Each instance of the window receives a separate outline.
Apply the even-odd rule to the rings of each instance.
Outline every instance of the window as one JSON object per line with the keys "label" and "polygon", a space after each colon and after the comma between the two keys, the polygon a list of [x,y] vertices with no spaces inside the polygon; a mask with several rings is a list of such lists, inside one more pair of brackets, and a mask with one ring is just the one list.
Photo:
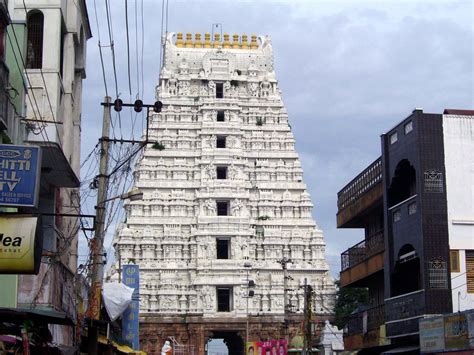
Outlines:
{"label": "window", "polygon": [[417,206],[416,202],[415,202],[408,204],[408,214],[411,215],[415,214],[417,210]]}
{"label": "window", "polygon": [[450,253],[450,271],[453,272],[460,272],[459,257],[459,250],[451,250]]}
{"label": "window", "polygon": [[429,262],[428,264],[429,278],[429,282],[430,288],[435,289],[448,289],[447,263],[441,259],[436,259]]}
{"label": "window", "polygon": [[222,122],[225,121],[225,116],[224,111],[217,111],[217,120],[218,122]]}
{"label": "window", "polygon": [[424,188],[425,192],[434,193],[443,193],[443,179],[442,172],[438,170],[434,169],[432,169],[424,172]]}
{"label": "window", "polygon": [[398,138],[398,135],[396,131],[395,133],[391,134],[390,137],[390,144],[395,144],[393,143],[397,142]]}
{"label": "window", "polygon": [[224,94],[223,83],[216,83],[216,98],[223,98],[224,96]]}
{"label": "window", "polygon": [[230,241],[229,239],[221,238],[217,238],[216,241],[217,259],[230,259]]}
{"label": "window", "polygon": [[232,307],[232,288],[230,287],[218,287],[217,290],[217,303],[218,301],[217,310],[219,312],[230,312]]}
{"label": "window", "polygon": [[217,136],[216,141],[216,148],[226,148],[226,137],[224,136]]}
{"label": "window", "polygon": [[397,210],[393,212],[393,222],[397,222],[401,220],[401,211],[399,210]]}
{"label": "window", "polygon": [[216,167],[216,171],[217,179],[227,179],[227,167]]}
{"label": "window", "polygon": [[217,201],[217,215],[220,216],[227,216],[229,211],[229,202],[227,201]]}
{"label": "window", "polygon": [[474,293],[474,250],[466,250],[466,278],[467,292],[470,293]]}
{"label": "window", "polygon": [[404,131],[405,135],[410,133],[413,129],[413,123],[414,122],[410,121],[409,122],[405,124],[404,129]]}
{"label": "window", "polygon": [[34,11],[34,12],[28,15],[27,22],[27,45],[26,64],[26,68],[31,69],[37,69],[42,68],[43,37],[44,17],[42,13],[38,11]]}

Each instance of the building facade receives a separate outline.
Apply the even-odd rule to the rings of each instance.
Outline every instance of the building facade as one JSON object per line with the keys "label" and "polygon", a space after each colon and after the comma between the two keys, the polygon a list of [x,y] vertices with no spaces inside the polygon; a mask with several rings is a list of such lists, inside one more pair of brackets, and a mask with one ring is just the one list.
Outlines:
{"label": "building facade", "polygon": [[9,1],[8,13],[11,23],[7,30],[6,53],[11,73],[9,100],[13,107],[13,123],[8,130],[11,143],[40,146],[42,159],[38,203],[34,208],[18,208],[15,212],[39,215],[41,226],[40,237],[43,244],[41,266],[37,275],[0,276],[5,290],[13,295],[16,304],[8,304],[19,312],[41,312],[47,319],[53,342],[62,345],[74,345],[77,341],[74,327],[77,313],[78,291],[76,287],[77,239],[79,224],[80,204],[79,192],[80,140],[82,81],[85,77],[86,43],[91,34],[85,1],[61,0],[38,1],[34,0]]}
{"label": "building facade", "polygon": [[127,219],[117,233],[115,243],[118,266],[131,262],[138,263],[141,271],[140,335],[142,349],[150,353],[157,352],[168,336],[174,336],[179,342],[192,345],[202,354],[209,338],[224,338],[231,351],[242,351],[243,342],[283,338],[295,333],[299,325],[291,320],[301,319],[304,306],[304,283],[311,285],[316,290],[312,307],[315,314],[326,318],[332,312],[335,290],[324,255],[325,247],[323,235],[312,217],[313,206],[305,184],[300,161],[294,147],[294,139],[275,75],[272,45],[268,37],[251,37],[234,35],[231,40],[226,33],[222,41],[217,33],[214,38],[179,34],[168,34],[165,39],[163,64],[156,97],[163,102],[162,112],[151,117],[149,137],[158,143],[148,145],[135,170],[135,187],[144,192],[141,200],[128,202],[126,206]]}
{"label": "building facade", "polygon": [[[380,351],[380,347],[397,346],[418,346],[419,319],[432,315],[450,313],[453,308],[460,311],[473,308],[474,279],[471,257],[473,248],[472,189],[473,173],[471,168],[474,151],[472,120],[474,112],[465,110],[445,110],[444,114],[429,114],[417,109],[408,117],[382,136],[382,156],[344,188],[338,194],[338,227],[357,227],[365,229],[366,239],[342,254],[341,286],[346,287],[367,287],[369,291],[369,305],[349,318],[345,340],[346,346],[351,349],[363,349],[367,353]],[[378,230],[385,238],[377,243],[372,239],[370,230]]]}

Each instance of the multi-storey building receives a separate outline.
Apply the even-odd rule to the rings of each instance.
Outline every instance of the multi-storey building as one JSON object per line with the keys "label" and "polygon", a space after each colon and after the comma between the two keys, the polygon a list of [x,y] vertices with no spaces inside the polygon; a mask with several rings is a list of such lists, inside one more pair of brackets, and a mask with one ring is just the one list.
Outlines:
{"label": "multi-storey building", "polygon": [[[204,36],[187,34],[185,41],[180,33],[174,43],[174,34],[168,34],[164,46],[164,60],[156,96],[164,103],[162,112],[151,117],[149,138],[159,143],[147,147],[135,170],[135,187],[143,192],[143,199],[126,204],[127,219],[117,234],[115,242],[118,265],[132,261],[140,265],[140,321],[141,349],[156,353],[168,336],[174,336],[181,343],[194,345],[198,353],[202,354],[209,338],[224,338],[231,350],[241,354],[243,342],[285,338],[294,334],[299,325],[291,322],[292,317],[301,321],[304,304],[304,284],[312,285],[315,291],[312,311],[325,319],[332,311],[335,290],[324,255],[325,247],[323,236],[312,217],[312,204],[303,179],[303,173],[275,75],[271,42],[268,37],[251,37],[234,35],[232,42],[226,33],[222,42],[217,34],[212,42],[209,33]],[[253,290],[254,297],[246,297]],[[289,270],[283,271],[282,262]]]}
{"label": "multi-storey building", "polygon": [[11,68],[15,74],[12,78],[10,88],[10,101],[15,104],[15,123],[10,131],[18,138],[12,142],[41,147],[42,160],[38,202],[35,208],[19,208],[16,212],[39,215],[42,227],[37,237],[42,240],[43,245],[41,266],[37,275],[21,275],[2,278],[2,289],[16,299],[13,306],[21,317],[35,312],[41,315],[32,317],[48,324],[55,344],[74,345],[74,327],[76,316],[76,292],[74,280],[76,274],[78,222],[79,208],[79,196],[80,140],[82,81],[85,77],[86,42],[91,36],[85,0],[9,1],[8,14],[12,23],[8,29],[7,56]]}
{"label": "multi-storey building", "polygon": [[474,154],[473,127],[474,111],[462,110],[445,110],[444,114],[428,114],[418,109],[382,136],[382,156],[339,192],[338,199],[338,227],[364,228],[366,236],[364,241],[350,248],[342,254],[341,286],[346,287],[367,287],[369,291],[369,305],[350,317],[345,338],[346,346],[351,349],[365,348],[366,352],[380,352],[379,346],[395,345],[418,346],[418,320],[429,315],[448,313],[453,310],[463,310],[473,308],[474,277],[473,252],[472,188],[473,172],[471,168]]}

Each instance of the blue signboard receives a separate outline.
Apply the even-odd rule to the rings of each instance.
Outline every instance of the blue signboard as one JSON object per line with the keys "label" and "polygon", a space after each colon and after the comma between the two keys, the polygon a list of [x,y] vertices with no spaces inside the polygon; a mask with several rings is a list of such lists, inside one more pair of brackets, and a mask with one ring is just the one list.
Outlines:
{"label": "blue signboard", "polygon": [[130,343],[134,350],[139,350],[139,266],[130,264],[123,266],[122,277],[122,281],[125,285],[134,289],[132,297],[132,302],[124,312],[122,316],[122,337]]}
{"label": "blue signboard", "polygon": [[16,206],[35,207],[37,204],[38,193],[39,189],[38,185],[39,181],[41,164],[41,152],[39,147],[31,146],[26,146],[8,145],[0,144],[0,206]]}

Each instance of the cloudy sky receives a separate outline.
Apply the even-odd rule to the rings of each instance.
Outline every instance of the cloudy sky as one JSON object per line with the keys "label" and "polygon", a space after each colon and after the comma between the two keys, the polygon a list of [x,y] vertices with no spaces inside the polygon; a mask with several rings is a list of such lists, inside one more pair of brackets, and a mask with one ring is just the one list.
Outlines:
{"label": "cloudy sky", "polygon": [[[363,239],[363,231],[336,229],[337,192],[356,175],[380,155],[380,134],[410,114],[413,109],[421,107],[427,112],[441,112],[446,108],[474,108],[474,77],[473,70],[474,10],[472,1],[316,1],[209,1],[205,0],[183,1],[169,0],[168,17],[168,32],[210,32],[213,23],[222,23],[224,33],[269,34],[273,43],[276,71],[304,170],[304,178],[315,205],[314,217],[326,236],[328,262],[334,275],[340,270],[340,253]],[[134,99],[139,91],[145,102],[153,102],[158,75],[162,1],[156,0],[128,0],[128,8],[132,93]],[[105,6],[99,0],[95,9],[93,0],[87,0],[93,36],[88,43],[87,74],[83,96],[83,159],[87,156],[98,141],[103,111],[99,105],[105,94],[98,46],[99,36],[103,46],[110,43]],[[111,5],[112,35],[115,49],[118,91],[125,102],[129,100],[124,0],[112,0]],[[109,95],[115,98],[115,88],[110,47],[103,47],[103,55]],[[141,6],[143,1],[143,57],[141,47],[142,35]],[[144,81],[140,78],[143,63]]]}

